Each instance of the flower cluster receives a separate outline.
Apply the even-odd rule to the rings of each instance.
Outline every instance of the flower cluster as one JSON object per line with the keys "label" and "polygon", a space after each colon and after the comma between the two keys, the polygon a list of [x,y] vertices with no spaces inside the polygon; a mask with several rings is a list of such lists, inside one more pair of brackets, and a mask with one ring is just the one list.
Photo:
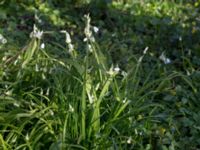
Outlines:
{"label": "flower cluster", "polygon": [[166,64],[170,64],[171,62],[171,60],[165,56],[165,55],[164,51],[160,56],[159,59],[163,61],[165,65]]}
{"label": "flower cluster", "polygon": [[120,72],[120,69],[117,64],[116,68],[115,66],[114,68],[113,64],[107,73],[111,76],[114,76]]}
{"label": "flower cluster", "polygon": [[69,52],[71,55],[74,50],[74,47],[72,43],[70,42],[72,41],[70,35],[66,30],[63,30],[59,32],[66,34],[65,35],[66,37],[65,42],[67,43],[69,50]]}
{"label": "flower cluster", "polygon": [[93,35],[92,36],[92,32],[91,28],[93,28],[93,30],[95,33],[99,32],[99,28],[95,26],[91,26],[91,19],[89,15],[90,14],[84,16],[86,20],[86,26],[84,30],[84,33],[86,37],[85,37],[83,41],[85,42],[88,41],[95,42],[95,39]]}
{"label": "flower cluster", "polygon": [[34,38],[41,39],[43,34],[43,31],[41,31],[37,28],[35,24],[34,25],[33,30],[30,34],[30,38]]}

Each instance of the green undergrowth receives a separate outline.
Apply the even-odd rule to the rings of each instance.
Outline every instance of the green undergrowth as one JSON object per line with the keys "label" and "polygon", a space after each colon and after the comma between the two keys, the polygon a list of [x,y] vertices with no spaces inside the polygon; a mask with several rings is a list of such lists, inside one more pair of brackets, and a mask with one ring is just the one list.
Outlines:
{"label": "green undergrowth", "polygon": [[[10,0],[11,4],[6,1],[0,2],[0,6],[9,5],[3,8],[0,16],[3,20],[0,24],[2,36],[0,40],[0,149],[7,150],[33,150],[48,149],[52,150],[69,149],[139,149],[152,150],[156,149],[171,150],[195,150],[200,148],[199,95],[200,82],[199,61],[199,39],[198,0],[194,3],[169,1],[112,1],[103,4],[99,1],[86,2],[81,1],[72,3],[68,1],[61,6],[59,0],[46,2],[35,1],[34,4],[22,2],[17,2]],[[17,16],[27,19],[18,20]],[[20,11],[15,13],[12,9]],[[90,14],[84,16],[89,10]],[[26,12],[27,16],[22,13]]]}

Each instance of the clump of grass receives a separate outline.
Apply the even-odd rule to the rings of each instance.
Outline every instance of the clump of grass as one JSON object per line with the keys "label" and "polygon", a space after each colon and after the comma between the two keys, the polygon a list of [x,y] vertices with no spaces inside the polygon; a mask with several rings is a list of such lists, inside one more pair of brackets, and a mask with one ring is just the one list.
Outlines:
{"label": "clump of grass", "polygon": [[[0,87],[1,92],[0,99],[1,100],[0,107],[0,148],[5,149],[66,149],[115,149],[152,148],[155,146],[156,134],[160,136],[165,136],[163,132],[157,133],[153,125],[160,122],[159,117],[155,115],[165,110],[164,103],[156,102],[162,92],[171,90],[177,77],[182,77],[190,86],[195,92],[195,88],[187,77],[180,73],[164,74],[154,80],[152,80],[158,66],[157,64],[148,75],[143,75],[142,70],[142,62],[147,52],[147,48],[142,56],[132,61],[131,69],[126,71],[122,69],[116,64],[112,64],[95,40],[95,36],[92,30],[90,15],[85,15],[86,26],[84,31],[85,35],[84,41],[85,43],[85,54],[81,54],[75,47],[70,34],[66,31],[62,31],[66,37],[66,48],[63,49],[66,57],[58,57],[48,52],[48,46],[41,46],[45,33],[34,27],[34,31],[31,34],[31,41],[23,50],[16,55],[7,59],[1,63],[3,70],[3,74],[1,74]],[[163,127],[159,127],[160,131],[167,130]]]}

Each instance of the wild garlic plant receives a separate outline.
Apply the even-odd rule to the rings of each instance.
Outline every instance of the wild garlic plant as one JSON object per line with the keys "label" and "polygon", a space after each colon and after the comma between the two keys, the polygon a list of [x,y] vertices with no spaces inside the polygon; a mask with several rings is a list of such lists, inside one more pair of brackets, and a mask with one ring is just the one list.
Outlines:
{"label": "wild garlic plant", "polygon": [[[105,122],[101,118],[103,114],[101,108],[104,102],[105,98],[110,92],[114,91],[116,92],[114,98],[116,95],[116,99],[120,102],[118,106],[115,111],[115,114],[109,116],[110,121],[117,119],[131,101],[125,101],[125,96],[120,97],[116,90],[118,85],[115,77],[119,75],[121,70],[118,65],[115,66],[109,63],[104,54],[103,54],[95,40],[92,30],[93,29],[95,34],[99,29],[96,27],[91,25],[91,19],[89,15],[85,15],[86,25],[84,29],[85,37],[83,41],[86,42],[87,52],[84,60],[85,68],[84,78],[81,103],[82,109],[82,136],[84,140],[86,138],[89,139],[99,136],[96,136],[101,132],[103,125],[105,130],[110,127],[105,125]],[[91,114],[85,114],[87,108],[92,110]],[[87,128],[85,122],[90,115],[88,127]],[[85,127],[88,129],[85,131]],[[109,69],[109,64],[111,66]]]}
{"label": "wild garlic plant", "polygon": [[[22,68],[25,68],[28,63],[30,62],[34,55],[40,47],[41,40],[44,32],[39,30],[35,24],[34,23],[33,30],[30,34],[31,41],[27,47],[25,48],[25,52],[23,57],[24,61],[23,60]],[[44,45],[41,46],[44,47]]]}
{"label": "wild garlic plant", "polygon": [[[81,55],[74,48],[75,41],[73,41],[68,31],[61,31],[65,36],[65,42],[69,56],[67,55],[61,58],[53,55],[48,52],[48,43],[43,43],[43,34],[46,33],[34,26],[33,31],[30,35],[31,39],[29,44],[25,48],[25,49],[17,58],[17,62],[12,64],[18,69],[17,77],[9,81],[16,81],[12,84],[6,82],[6,89],[4,93],[6,96],[5,108],[9,106],[12,127],[5,125],[4,129],[10,132],[1,134],[8,140],[4,140],[0,135],[0,140],[4,147],[9,148],[13,141],[22,141],[14,148],[18,149],[22,148],[37,149],[45,148],[40,145],[51,145],[47,148],[52,149],[56,147],[60,149],[72,149],[76,147],[84,149],[90,149],[94,148],[101,149],[107,149],[106,145],[113,145],[111,139],[115,136],[121,138],[126,130],[121,127],[121,123],[126,122],[127,128],[133,129],[132,125],[137,123],[137,120],[144,120],[148,117],[141,113],[141,111],[145,112],[146,108],[162,108],[161,105],[150,103],[157,93],[162,90],[163,84],[170,83],[173,78],[177,77],[177,73],[151,82],[151,72],[141,86],[140,84],[141,80],[140,73],[143,59],[147,53],[148,47],[143,51],[143,55],[139,58],[129,71],[126,72],[117,65],[112,64],[111,62],[103,52],[95,39],[95,34],[99,29],[91,24],[91,19],[89,15],[85,15],[85,28],[84,30],[85,36],[84,40],[86,53]],[[142,138],[143,134],[134,126],[134,130],[126,134],[125,143],[132,144],[135,138]],[[60,50],[60,46],[58,50],[66,52],[66,47]],[[17,115],[11,115],[16,109]],[[6,120],[5,115],[2,120]],[[18,131],[14,132],[17,127]]]}

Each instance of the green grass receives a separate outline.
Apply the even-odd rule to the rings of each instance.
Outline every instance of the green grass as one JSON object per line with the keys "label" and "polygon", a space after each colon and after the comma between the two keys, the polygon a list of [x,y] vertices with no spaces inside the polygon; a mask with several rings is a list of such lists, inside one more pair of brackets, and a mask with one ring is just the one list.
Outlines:
{"label": "green grass", "polygon": [[[153,149],[171,150],[176,149],[198,149],[200,145],[199,140],[199,81],[199,40],[198,0],[196,3],[181,1],[177,2],[171,1],[126,1],[113,1],[106,5],[93,1],[89,3],[81,1],[73,5],[69,2],[61,6],[58,1],[51,1],[44,3],[38,1],[33,4],[22,2],[18,4],[12,0],[9,4],[5,1],[0,4],[2,12],[1,18],[5,21],[0,24],[0,32],[8,42],[0,45],[0,149],[6,150],[37,149],[63,150],[68,149]],[[23,17],[24,11],[27,15],[28,20],[18,21],[17,16]],[[40,24],[38,20],[32,16],[36,13],[44,22]],[[93,31],[94,25],[99,27],[98,34]],[[32,29],[35,19],[38,29]],[[89,11],[91,15],[84,15],[85,11]],[[16,9],[21,8],[17,13],[11,9]],[[165,59],[159,59],[162,54],[166,57]],[[167,58],[171,61],[165,64]],[[43,42],[46,47],[41,47]],[[28,36],[32,31],[31,38]]]}

